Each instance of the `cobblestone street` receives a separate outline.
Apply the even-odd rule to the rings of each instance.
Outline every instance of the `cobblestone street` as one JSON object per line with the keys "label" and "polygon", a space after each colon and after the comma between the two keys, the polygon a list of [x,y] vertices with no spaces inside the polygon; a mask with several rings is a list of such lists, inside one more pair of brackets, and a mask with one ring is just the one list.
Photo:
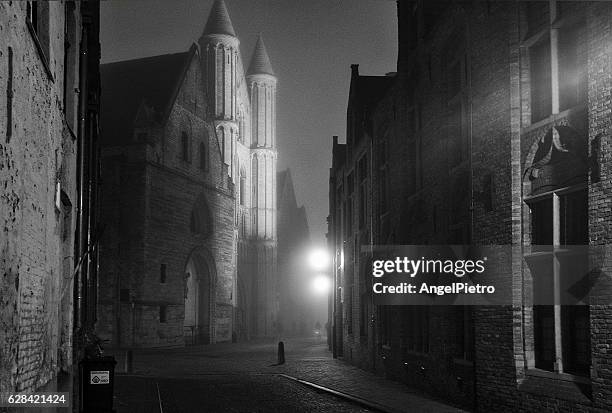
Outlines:
{"label": "cobblestone street", "polygon": [[[403,412],[459,412],[460,410],[421,396],[405,386],[374,375],[332,358],[324,343],[311,340],[288,340],[285,345],[286,364],[276,366],[276,343],[244,344],[221,344],[173,349],[134,351],[133,373],[124,374],[125,351],[114,352],[118,362],[115,389],[115,407],[118,413],[127,412],[364,412],[372,411]],[[297,382],[295,378],[309,383]]]}

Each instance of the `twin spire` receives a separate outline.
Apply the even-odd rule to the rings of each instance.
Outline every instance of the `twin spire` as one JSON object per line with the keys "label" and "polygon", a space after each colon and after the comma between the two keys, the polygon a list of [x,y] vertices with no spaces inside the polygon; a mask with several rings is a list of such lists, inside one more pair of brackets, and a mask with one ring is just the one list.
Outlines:
{"label": "twin spire", "polygon": [[223,34],[232,36],[236,36],[227,8],[223,0],[216,0],[212,7],[204,30],[204,34]]}
{"label": "twin spire", "polygon": [[[203,34],[222,34],[237,37],[234,29],[226,6],[224,0],[215,0],[210,12]],[[263,74],[274,75],[269,56],[265,47],[261,33],[258,38],[249,68],[247,74]]]}

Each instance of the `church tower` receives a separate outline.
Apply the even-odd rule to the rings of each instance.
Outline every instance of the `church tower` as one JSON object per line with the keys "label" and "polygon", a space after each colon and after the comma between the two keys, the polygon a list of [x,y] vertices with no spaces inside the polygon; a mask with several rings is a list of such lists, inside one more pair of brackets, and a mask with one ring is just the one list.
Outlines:
{"label": "church tower", "polygon": [[237,82],[239,55],[239,42],[230,19],[227,8],[223,0],[216,0],[212,7],[203,33],[199,41],[202,57],[203,72],[206,79],[205,84],[209,114],[214,120],[216,132],[223,155],[223,160],[228,168],[228,173],[235,181],[233,164],[238,131],[238,124],[236,118],[237,94]]}
{"label": "church tower", "polygon": [[275,333],[278,327],[278,297],[276,259],[277,252],[276,203],[277,152],[276,145],[276,91],[277,79],[272,68],[261,34],[257,41],[252,59],[246,77],[251,103],[251,136],[252,220],[252,246],[255,257],[257,276],[256,295],[257,319],[255,321],[256,335],[269,336]]}

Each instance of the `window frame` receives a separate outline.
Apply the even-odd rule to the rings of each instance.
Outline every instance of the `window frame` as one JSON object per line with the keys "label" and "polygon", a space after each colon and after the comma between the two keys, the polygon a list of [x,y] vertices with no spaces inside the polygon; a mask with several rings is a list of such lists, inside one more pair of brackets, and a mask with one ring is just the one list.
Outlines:
{"label": "window frame", "polygon": [[[588,370],[582,373],[576,371],[568,372],[564,365],[566,360],[565,353],[563,332],[566,321],[563,312],[567,305],[561,304],[561,278],[562,266],[560,257],[568,252],[566,245],[583,245],[581,244],[564,244],[562,238],[562,197],[583,192],[587,202],[587,214],[588,212],[588,187],[586,183],[560,188],[535,195],[524,197],[524,201],[529,209],[531,238],[530,245],[537,246],[534,242],[534,205],[552,199],[552,213],[550,217],[552,221],[552,246],[544,251],[537,250],[523,255],[528,259],[551,259],[552,265],[552,285],[553,305],[530,305],[531,317],[533,321],[531,326],[532,332],[531,340],[533,356],[526,354],[525,358],[527,370],[541,371],[578,378],[589,378],[590,374]],[[536,338],[538,334],[536,330],[536,306],[538,311],[543,310],[547,307],[552,307],[553,327],[554,332],[552,370],[538,365],[537,355],[539,351],[537,347]],[[531,274],[533,279],[531,283],[532,294],[535,295],[535,275]],[[589,368],[592,363],[592,358],[589,352]],[[588,337],[590,337],[590,321]]]}
{"label": "window frame", "polygon": [[[47,30],[46,36],[47,44],[43,44],[42,32],[40,23],[41,21],[41,14],[38,6],[41,4],[47,8],[45,15],[48,21],[49,9],[49,2],[26,1],[26,23],[44,68],[49,80],[55,83],[55,78],[50,68],[49,61],[49,51],[50,45],[49,40],[49,25],[47,21],[46,32]],[[33,12],[36,11],[35,18]]]}
{"label": "window frame", "polygon": [[[529,68],[529,98],[530,124],[542,122],[566,110],[586,104],[587,95],[587,82],[576,84],[576,102],[572,105],[563,104],[562,99],[563,88],[562,79],[566,77],[560,55],[562,49],[561,42],[563,38],[562,31],[573,30],[580,27],[584,22],[585,16],[583,12],[564,15],[560,12],[562,0],[551,0],[546,4],[548,19],[535,30],[527,28],[526,38],[522,41],[522,47],[527,48],[530,56]],[[531,48],[543,44],[540,42],[548,42],[547,49],[549,51],[550,85],[547,86],[550,92],[546,95],[550,97],[550,113],[544,116],[534,117],[533,108],[533,84],[532,80],[533,74],[531,59]],[[526,2],[524,13],[524,20],[526,24],[529,19]],[[581,73],[579,59],[577,59],[577,73]],[[580,87],[585,87],[585,90],[580,90]],[[586,72],[586,67],[582,69]]]}

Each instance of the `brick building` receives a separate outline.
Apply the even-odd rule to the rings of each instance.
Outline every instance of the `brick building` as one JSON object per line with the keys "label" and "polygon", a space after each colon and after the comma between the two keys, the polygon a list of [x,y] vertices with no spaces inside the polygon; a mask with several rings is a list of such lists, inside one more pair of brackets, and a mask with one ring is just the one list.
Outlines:
{"label": "brick building", "polygon": [[[353,65],[347,119],[346,144],[334,141],[330,179],[329,241],[335,251],[335,278],[333,322],[334,353],[365,368],[371,369],[475,411],[609,411],[612,407],[610,368],[609,287],[605,282],[590,295],[588,306],[530,305],[529,297],[542,289],[555,292],[568,263],[560,258],[558,245],[607,246],[612,238],[611,157],[612,6],[609,2],[529,1],[480,2],[398,1],[399,43],[397,75],[367,78]],[[438,244],[512,245],[519,248],[508,268],[498,268],[498,275],[512,281],[512,306],[373,306],[368,279],[367,257],[360,253],[363,245]],[[559,260],[549,282],[529,272],[533,261],[539,259]],[[540,244],[557,246],[544,255],[533,247]],[[379,85],[370,89],[361,85],[371,81]],[[598,269],[609,272],[609,259]]]}
{"label": "brick building", "polygon": [[81,358],[95,319],[91,297],[95,296],[95,283],[97,260],[96,238],[97,152],[97,129],[99,82],[99,4],[95,2],[0,2],[0,83],[3,93],[0,115],[2,138],[0,145],[0,297],[0,392],[55,390],[58,382],[76,372],[76,361]]}
{"label": "brick building", "polygon": [[278,287],[276,277],[276,108],[275,97],[277,81],[262,39],[258,39],[250,65],[245,72],[237,38],[224,1],[214,1],[200,41],[185,52],[106,64],[101,67],[104,92],[102,103],[102,176],[104,183],[101,214],[107,228],[101,241],[100,317],[97,327],[99,334],[117,346],[161,346],[228,341],[275,334],[278,319]]}

